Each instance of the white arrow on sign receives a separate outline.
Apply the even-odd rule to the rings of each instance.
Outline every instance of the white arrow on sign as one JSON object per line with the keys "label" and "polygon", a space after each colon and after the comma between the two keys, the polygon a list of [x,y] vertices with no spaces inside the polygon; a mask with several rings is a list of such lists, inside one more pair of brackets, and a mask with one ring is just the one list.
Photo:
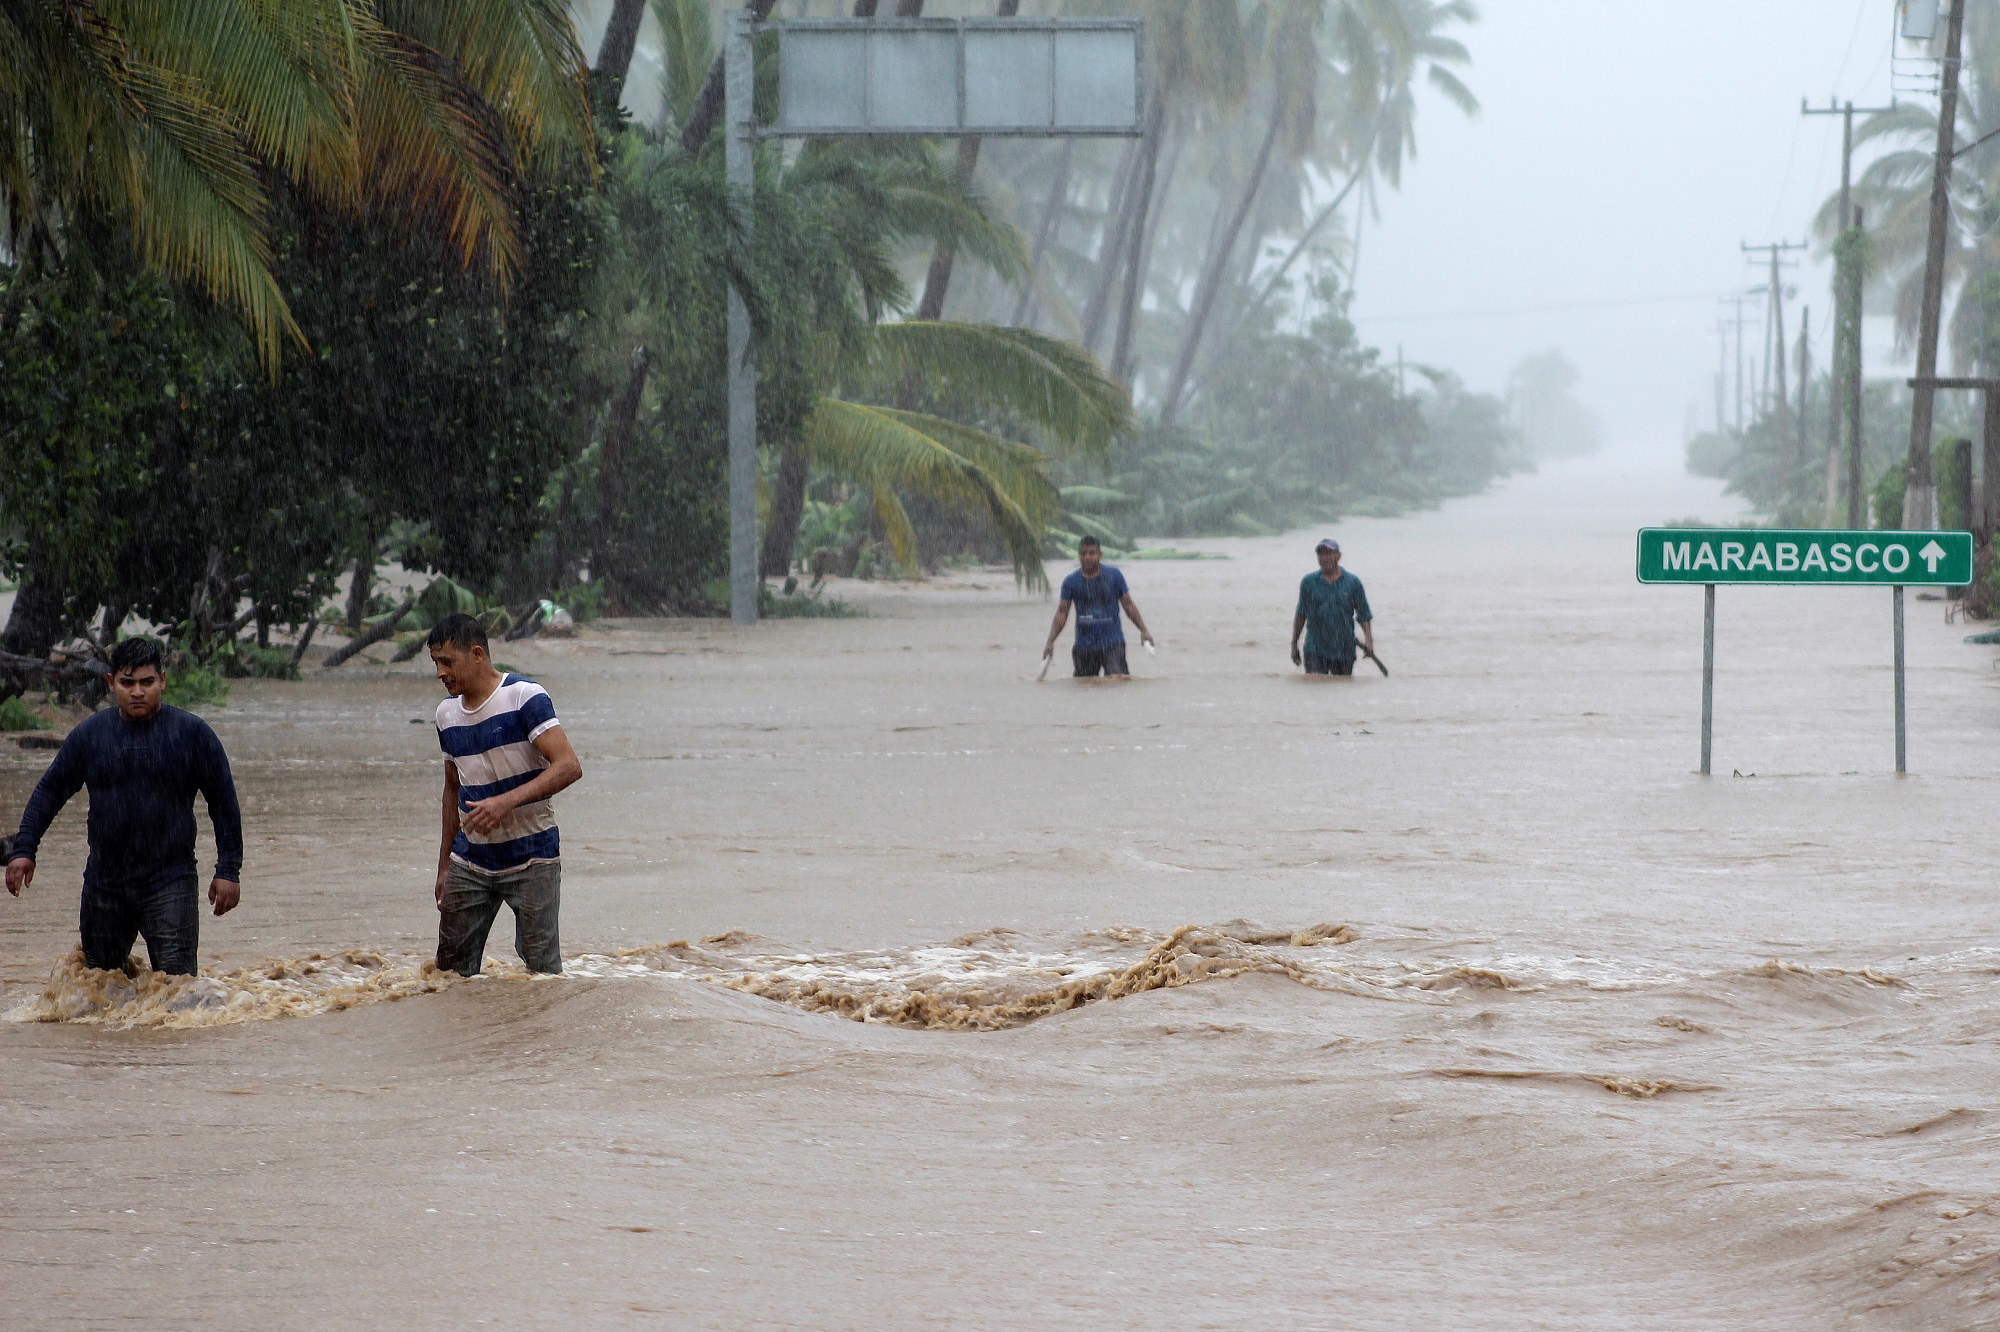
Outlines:
{"label": "white arrow on sign", "polygon": [[1926,561],[1928,573],[1936,574],[1938,562],[1945,557],[1946,551],[1933,539],[1917,552],[1919,557]]}

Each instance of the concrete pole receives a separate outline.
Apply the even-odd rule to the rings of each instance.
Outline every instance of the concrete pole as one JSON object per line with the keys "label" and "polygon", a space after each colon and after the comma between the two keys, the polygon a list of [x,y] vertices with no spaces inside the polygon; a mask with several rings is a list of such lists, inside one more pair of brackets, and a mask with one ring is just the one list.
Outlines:
{"label": "concrete pole", "polygon": [[[757,440],[757,397],[755,369],[747,359],[751,328],[746,306],[732,283],[727,294],[727,360],[730,600],[732,621],[740,625],[753,625],[758,621]],[[742,213],[742,230],[746,241],[751,234],[754,185],[754,85],[753,16],[748,9],[732,9],[727,15],[724,60],[727,182]]]}
{"label": "concrete pole", "polygon": [[1905,530],[1928,530],[1936,527],[1935,487],[1931,471],[1931,441],[1944,277],[1943,270],[1955,136],[1964,0],[1952,0],[1944,54],[1919,332],[1911,430],[1907,460],[1907,481],[1902,522]]}

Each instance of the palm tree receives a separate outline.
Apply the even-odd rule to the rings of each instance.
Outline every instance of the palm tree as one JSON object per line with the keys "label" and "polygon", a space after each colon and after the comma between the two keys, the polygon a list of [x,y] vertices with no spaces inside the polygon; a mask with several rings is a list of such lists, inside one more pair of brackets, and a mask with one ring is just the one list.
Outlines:
{"label": "palm tree", "polygon": [[[1945,289],[1956,292],[1948,324],[1953,357],[1959,365],[1982,364],[1990,375],[2000,363],[2000,236],[1994,233],[2000,218],[2000,127],[2000,14],[1985,5],[1968,7],[1955,136],[1962,154],[1954,164],[1944,263]],[[1856,130],[1856,143],[1908,144],[1874,158],[1855,181],[1854,202],[1860,206],[1870,241],[1871,277],[1889,297],[1900,341],[1914,337],[1920,313],[1937,121],[1934,107],[1906,104],[1869,116]],[[1830,244],[1841,232],[1837,192],[1824,201],[1814,220],[1815,233]]]}
{"label": "palm tree", "polygon": [[174,279],[188,281],[247,321],[267,364],[275,365],[283,338],[300,338],[272,273],[267,176],[282,176],[316,199],[347,209],[392,210],[456,240],[467,263],[483,259],[503,279],[519,261],[519,237],[510,200],[515,181],[589,145],[592,135],[574,29],[560,0],[465,0],[445,6],[418,0],[204,0],[197,5],[68,0],[62,4],[10,4],[0,9],[0,195],[8,248],[18,263],[53,265],[109,228],[128,227],[140,261]]}
{"label": "palm tree", "polygon": [[1343,170],[1348,178],[1306,226],[1285,258],[1260,282],[1251,281],[1263,240],[1254,232],[1233,286],[1240,312],[1260,306],[1274,294],[1286,271],[1367,173],[1377,172],[1392,185],[1399,181],[1403,160],[1414,153],[1415,87],[1418,76],[1468,114],[1477,113],[1478,101],[1450,67],[1470,60],[1464,45],[1441,31],[1452,24],[1473,21],[1477,14],[1468,0],[1340,0],[1322,15],[1294,1],[1263,16],[1272,81],[1267,123],[1238,194],[1226,204],[1179,341],[1179,350],[1162,394],[1161,421],[1171,424],[1198,380],[1197,357],[1235,257],[1241,227],[1252,218],[1269,169],[1281,160],[1289,172],[1277,191],[1297,213],[1313,185],[1310,163],[1316,155],[1323,180]]}
{"label": "palm tree", "polygon": [[[842,263],[819,281],[815,304],[824,312],[821,390],[794,437],[779,440],[780,466],[761,563],[768,572],[782,572],[790,561],[812,466],[866,488],[893,554],[908,568],[917,560],[914,533],[900,495],[917,494],[959,512],[982,513],[993,522],[1024,581],[1039,587],[1041,533],[1058,510],[1059,497],[1045,470],[1050,458],[1075,450],[1102,452],[1129,425],[1129,399],[1085,352],[1059,339],[1027,330],[933,320],[883,323],[884,313],[908,307],[909,293],[894,265],[895,254],[922,244],[977,258],[1008,277],[1023,266],[1019,234],[994,220],[966,175],[939,163],[933,149],[914,143],[815,144],[783,171],[772,192],[829,238]],[[1008,439],[993,424],[1006,422],[1038,443]]]}
{"label": "palm tree", "polygon": [[[865,360],[849,369],[850,393],[821,395],[801,431],[800,448],[807,459],[870,489],[893,555],[908,568],[917,564],[916,537],[898,492],[914,492],[962,511],[985,512],[1007,548],[1018,578],[1030,587],[1047,588],[1041,562],[1042,534],[1062,511],[1062,496],[1047,471],[1050,461],[1066,453],[1103,456],[1130,424],[1129,399],[1092,358],[1073,344],[1029,330],[933,321],[909,321],[874,325],[866,340]],[[1039,447],[940,414],[890,407],[881,402],[915,378],[962,413],[1009,415],[1039,439]]]}

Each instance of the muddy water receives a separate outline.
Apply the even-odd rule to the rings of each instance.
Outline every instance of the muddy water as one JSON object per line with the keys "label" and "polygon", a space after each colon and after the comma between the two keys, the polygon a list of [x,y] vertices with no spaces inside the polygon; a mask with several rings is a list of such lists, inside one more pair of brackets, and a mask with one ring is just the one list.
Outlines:
{"label": "muddy water", "polygon": [[[0,1264],[10,1326],[443,1320],[537,1326],[1123,1326],[1950,1327],[2000,1324],[2000,963],[1988,859],[2000,674],[1929,602],[1911,606],[1911,777],[1892,776],[1887,593],[1725,589],[1719,619],[1716,779],[1696,777],[1700,592],[1632,584],[1633,527],[1731,507],[1699,483],[1611,461],[1550,470],[1429,515],[1339,524],[1394,676],[1306,683],[1283,657],[1305,540],[1194,542],[1229,559],[1127,566],[1164,650],[1125,686],[1033,681],[1049,603],[1017,597],[1005,575],[962,574],[919,589],[848,588],[870,617],[762,626],[638,622],[501,654],[548,683],[588,770],[564,801],[567,978],[519,976],[501,923],[488,979],[455,982],[425,970],[438,768],[427,724],[435,686],[400,668],[326,684],[246,686],[212,719],[234,755],[249,826],[244,908],[206,929],[201,980],[108,986],[70,964],[82,811],[64,817],[29,899],[0,906]],[[43,756],[0,758],[0,815],[14,816]]]}

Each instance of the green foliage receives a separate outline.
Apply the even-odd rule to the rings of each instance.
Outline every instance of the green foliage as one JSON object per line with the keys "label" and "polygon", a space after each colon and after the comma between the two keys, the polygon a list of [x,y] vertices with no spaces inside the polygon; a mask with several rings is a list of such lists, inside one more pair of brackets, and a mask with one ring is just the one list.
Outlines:
{"label": "green foliage", "polygon": [[549,600],[555,605],[568,612],[573,620],[579,624],[588,623],[607,614],[608,597],[602,586],[596,583],[579,583],[553,593]]}
{"label": "green foliage", "polygon": [[143,275],[101,285],[70,271],[38,277],[19,266],[0,270],[0,301],[19,313],[0,329],[0,505],[12,541],[1,553],[9,573],[19,574],[32,553],[38,577],[63,591],[72,626],[110,599],[118,579],[118,552],[135,533],[135,499],[156,477],[148,442],[182,436],[191,397],[201,396],[202,365],[195,340],[160,281]]}
{"label": "green foliage", "polygon": [[0,732],[16,732],[48,729],[51,723],[44,715],[28,706],[19,695],[11,695],[0,701]]}
{"label": "green foliage", "polygon": [[184,662],[180,662],[169,666],[163,700],[169,705],[184,708],[206,705],[225,706],[231,690],[230,680],[220,670],[207,666]]}
{"label": "green foliage", "polygon": [[1971,524],[1972,486],[1972,448],[1970,439],[1955,437],[1939,441],[1933,448],[1932,470],[1940,528],[1948,530],[1968,530]]}
{"label": "green foliage", "polygon": [[1872,488],[1870,499],[1870,510],[1874,528],[1878,530],[1895,530],[1901,528],[1907,480],[1907,463],[1899,460],[1884,468]]}
{"label": "green foliage", "polygon": [[300,676],[298,666],[293,663],[290,650],[278,648],[260,648],[250,643],[238,640],[224,644],[210,659],[210,665],[225,678],[252,678],[298,680]]}
{"label": "green foliage", "polygon": [[1404,393],[1375,350],[1362,346],[1343,312],[1346,299],[1329,284],[1318,285],[1324,309],[1301,334],[1277,331],[1267,321],[1235,337],[1198,413],[1184,426],[1146,426],[1093,477],[1068,468],[1073,481],[1098,483],[1124,499],[1112,513],[1101,496],[1065,505],[1069,522],[1088,516],[1122,533],[1264,535],[1352,513],[1392,514],[1476,491],[1522,462],[1499,400],[1470,392],[1450,373],[1418,367],[1416,390]]}
{"label": "green foliage", "polygon": [[356,548],[403,519],[403,561],[489,586],[542,525],[546,476],[564,460],[575,369],[575,309],[591,237],[580,181],[522,194],[531,268],[508,292],[425,237],[388,222],[315,215],[296,200],[282,227],[278,269],[287,300],[318,353],[272,382],[240,339],[171,301],[157,280],[139,276],[116,285],[70,270],[39,278],[18,267],[5,272],[0,296],[23,312],[0,336],[0,441],[19,464],[0,471],[0,507],[22,539],[6,553],[11,568],[35,564],[64,595],[66,629],[77,631],[101,605],[117,604],[175,630],[179,647],[201,660],[224,644],[215,631],[247,596],[275,624],[309,619]]}
{"label": "green foliage", "polygon": [[[1812,527],[1826,523],[1826,416],[1829,381],[1825,375],[1811,383],[1805,405],[1807,426],[1804,452],[1799,452],[1796,416],[1788,416],[1781,432],[1775,413],[1759,417],[1740,433],[1733,430],[1697,433],[1687,445],[1687,467],[1691,473],[1726,480],[1728,493],[1742,496],[1779,526]],[[1910,415],[1909,389],[1899,383],[1876,381],[1865,384],[1863,395],[1863,477],[1877,477],[1876,491],[1884,484],[1886,468],[1899,467],[1906,454]],[[1972,394],[1940,394],[1936,401],[1938,429],[1948,433],[1969,433],[1976,424]],[[1902,472],[1894,473],[1895,516],[1890,526],[1900,526]],[[1833,516],[1837,525],[1845,525],[1845,509]]]}

